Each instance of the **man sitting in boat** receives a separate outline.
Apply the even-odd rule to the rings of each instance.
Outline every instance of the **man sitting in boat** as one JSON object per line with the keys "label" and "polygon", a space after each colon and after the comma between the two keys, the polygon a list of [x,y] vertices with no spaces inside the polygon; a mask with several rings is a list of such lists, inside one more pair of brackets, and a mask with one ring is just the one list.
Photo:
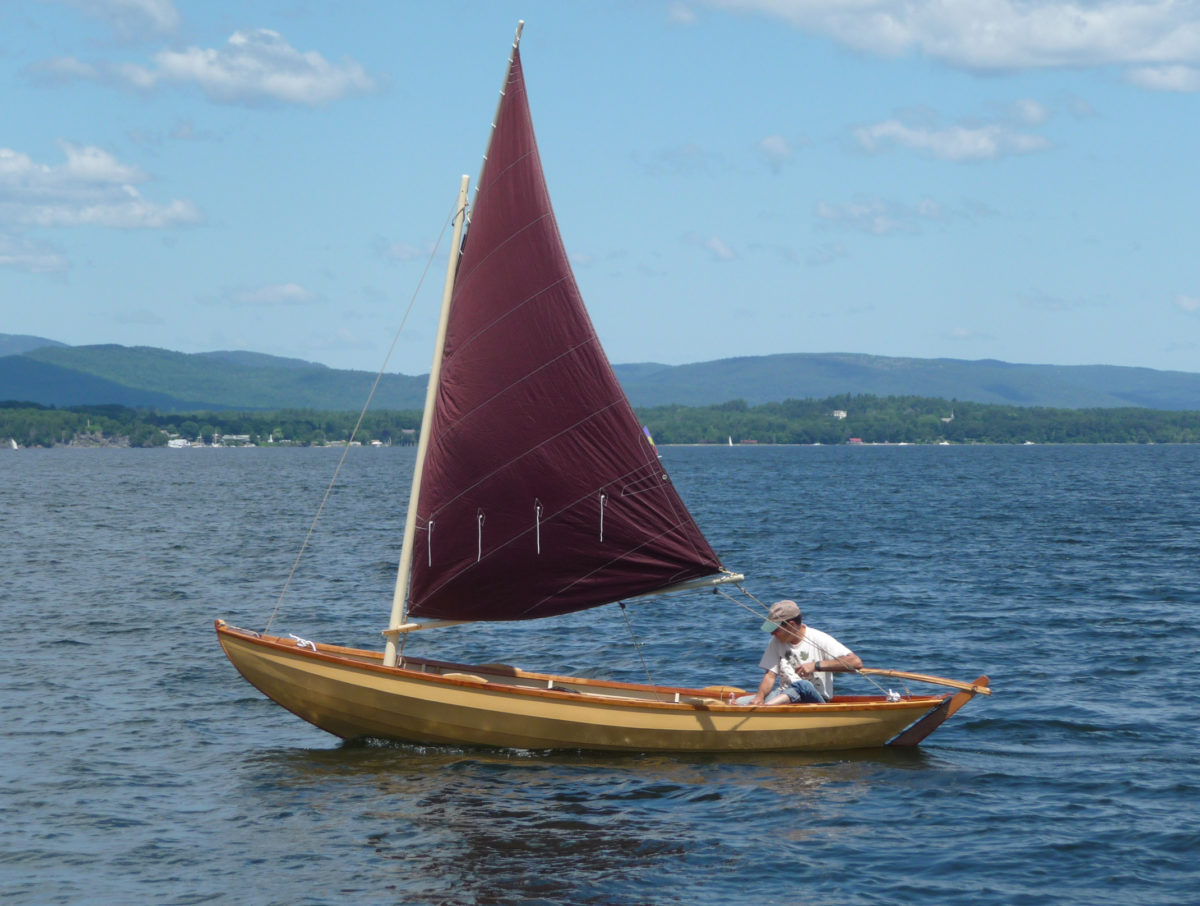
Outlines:
{"label": "man sitting in boat", "polygon": [[[772,635],[760,663],[764,676],[756,693],[742,702],[747,705],[828,702],[833,696],[833,673],[855,671],[863,665],[860,658],[830,635],[805,625],[799,606],[793,600],[781,600],[772,605],[761,628]],[[778,680],[781,691],[767,699]]]}

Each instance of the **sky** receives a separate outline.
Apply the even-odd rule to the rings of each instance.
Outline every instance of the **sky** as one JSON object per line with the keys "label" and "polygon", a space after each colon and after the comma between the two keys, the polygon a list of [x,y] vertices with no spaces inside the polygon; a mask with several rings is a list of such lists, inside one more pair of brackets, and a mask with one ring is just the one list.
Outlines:
{"label": "sky", "polygon": [[194,352],[242,349],[360,370],[427,373],[449,240],[446,228],[462,174],[477,177],[516,23],[526,20],[521,47],[534,123],[560,230],[603,345],[613,363],[687,363],[774,353],[828,352],[1200,370],[1200,0],[673,0],[416,2],[284,0],[0,0],[0,333],[31,334],[74,345],[113,343]]}

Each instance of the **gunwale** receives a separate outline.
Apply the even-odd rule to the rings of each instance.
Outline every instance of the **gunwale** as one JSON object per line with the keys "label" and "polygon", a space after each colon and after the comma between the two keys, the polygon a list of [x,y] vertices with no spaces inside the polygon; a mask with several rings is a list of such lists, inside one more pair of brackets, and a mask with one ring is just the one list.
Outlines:
{"label": "gunwale", "polygon": [[381,738],[421,744],[460,744],[493,747],[643,751],[740,751],[833,750],[881,746],[945,702],[949,695],[905,696],[890,702],[883,696],[838,696],[830,703],[815,705],[740,706],[727,702],[728,687],[659,686],[531,672],[503,665],[468,665],[422,659],[405,659],[402,666],[386,667],[379,652],[264,635],[216,621],[216,631],[227,656],[250,683],[296,715],[341,738]]}

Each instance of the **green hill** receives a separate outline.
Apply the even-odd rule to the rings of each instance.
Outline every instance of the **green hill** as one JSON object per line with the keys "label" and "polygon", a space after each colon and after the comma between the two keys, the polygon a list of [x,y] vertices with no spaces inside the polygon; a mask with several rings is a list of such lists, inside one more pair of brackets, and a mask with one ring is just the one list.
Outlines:
{"label": "green hill", "polygon": [[31,350],[47,346],[63,346],[67,345],[55,341],[39,337],[27,335],[12,335],[0,333],[0,357],[18,355]]}
{"label": "green hill", "polygon": [[[743,357],[676,366],[642,362],[615,366],[615,372],[635,406],[709,406],[739,399],[751,405],[853,394],[924,397],[992,404],[1076,409],[1137,407],[1166,410],[1200,410],[1200,374],[1113,366],[1072,366],[1013,364],[993,360],[919,359],[833,353]],[[0,400],[28,401],[48,406],[117,404],[165,411],[309,409],[359,411],[376,376],[372,372],[333,369],[311,362],[242,351],[185,354],[156,348],[107,345],[69,347],[39,338],[0,335],[0,351],[15,350],[0,357]],[[372,404],[374,409],[414,410],[423,406],[426,377],[385,374]]]}
{"label": "green hill", "polygon": [[635,406],[681,405],[698,406],[739,399],[754,405],[791,399],[819,399],[848,393],[882,396],[908,395],[996,404],[1066,408],[1140,407],[1175,410],[1200,410],[1200,374],[1113,366],[1072,366],[1013,364],[993,360],[919,359],[834,353],[826,354],[792,354],[735,358],[678,366],[616,366],[617,374]]}
{"label": "green hill", "polygon": [[[73,347],[43,347],[0,359],[0,398],[32,401],[45,405],[71,405],[117,403],[133,407],[150,407],[167,410],[269,410],[295,408],[347,411],[360,410],[374,381],[374,373],[332,369],[318,364],[246,352],[180,353],[155,348],[105,345]],[[420,409],[424,402],[425,378],[392,374],[383,376],[372,405],[378,409]]]}

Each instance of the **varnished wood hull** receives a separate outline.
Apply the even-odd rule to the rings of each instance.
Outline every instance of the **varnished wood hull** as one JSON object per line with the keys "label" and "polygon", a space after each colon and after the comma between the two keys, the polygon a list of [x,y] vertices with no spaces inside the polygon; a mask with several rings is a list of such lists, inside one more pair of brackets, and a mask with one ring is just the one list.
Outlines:
{"label": "varnished wood hull", "polygon": [[[344,739],[366,737],[424,744],[652,752],[727,752],[839,750],[883,746],[942,705],[949,696],[906,697],[890,703],[881,696],[841,697],[828,704],[745,707],[727,703],[728,691],[666,688],[535,674],[500,665],[470,666],[408,660],[402,667],[384,668],[380,653],[327,645],[310,645],[230,627],[218,619],[216,632],[227,656],[242,675],[269,698],[315,726]],[[909,732],[909,741],[925,734]]]}

